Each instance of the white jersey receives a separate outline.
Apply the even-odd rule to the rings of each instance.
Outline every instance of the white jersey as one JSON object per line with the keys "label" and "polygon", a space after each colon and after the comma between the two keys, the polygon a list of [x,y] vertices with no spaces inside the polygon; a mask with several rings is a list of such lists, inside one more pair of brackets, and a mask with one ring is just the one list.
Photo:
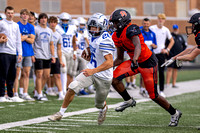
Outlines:
{"label": "white jersey", "polygon": [[68,25],[68,28],[65,30],[62,28],[60,24],[59,23],[56,27],[57,32],[62,36],[62,42],[63,40],[62,44],[61,49],[62,47],[62,52],[67,53],[69,53],[73,51],[73,45],[72,43],[73,37],[76,33],[77,29],[75,25]]}
{"label": "white jersey", "polygon": [[62,36],[56,31],[54,32],[53,33],[53,38],[54,48],[54,52],[55,58],[58,58],[57,49],[57,45],[60,44],[62,45]]}
{"label": "white jersey", "polygon": [[86,42],[85,38],[89,39],[88,38],[88,34],[86,30],[85,29],[83,33],[81,33],[77,32],[76,36],[77,40],[76,43],[78,48],[77,51],[77,55],[80,56],[81,56],[82,52],[88,45]]}
{"label": "white jersey", "polygon": [[4,18],[1,22],[0,20],[0,33],[2,33],[6,35],[8,40],[8,41],[4,43],[0,43],[0,53],[4,53],[9,54],[16,55],[16,52],[18,52],[18,55],[22,55],[22,48],[21,39],[21,35],[19,27],[19,25],[13,21],[9,21],[5,19]]}
{"label": "white jersey", "polygon": [[41,59],[48,60],[51,58],[50,43],[52,40],[53,42],[53,32],[49,27],[43,28],[39,25],[38,24],[35,28],[35,41],[33,47],[34,51],[34,55],[37,59]]}
{"label": "white jersey", "polygon": [[[108,54],[112,54],[113,55],[115,50],[115,46],[110,34],[108,32],[104,32],[101,36],[95,39],[91,38],[89,38],[91,55],[91,60],[88,64],[87,66],[90,70],[91,69],[95,68],[101,65],[105,60],[104,56]],[[104,80],[111,80],[113,77],[113,68],[109,68],[109,69],[94,74],[94,76],[95,76]]]}
{"label": "white jersey", "polygon": [[170,39],[169,40],[173,37],[172,36],[168,28],[164,26],[161,27],[163,28],[158,28],[158,27],[157,25],[153,25],[149,27],[151,31],[152,30],[156,35],[157,44],[157,48],[152,50],[154,51],[153,52],[156,54],[160,54],[162,49],[166,48],[165,47],[165,43],[166,39]]}

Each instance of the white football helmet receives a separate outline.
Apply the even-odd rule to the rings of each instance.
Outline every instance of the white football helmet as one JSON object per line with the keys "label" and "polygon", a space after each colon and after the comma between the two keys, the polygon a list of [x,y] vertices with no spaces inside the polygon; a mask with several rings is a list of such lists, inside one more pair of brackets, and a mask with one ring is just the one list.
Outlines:
{"label": "white football helmet", "polygon": [[[58,17],[60,20],[60,24],[64,26],[68,26],[68,25],[71,21],[72,20],[71,15],[65,12],[61,13]],[[63,23],[62,20],[68,20],[68,22],[67,23]]]}
{"label": "white football helmet", "polygon": [[79,24],[79,21],[76,19],[72,19],[71,23],[74,25],[76,25],[78,28]]}
{"label": "white football helmet", "polygon": [[[103,32],[107,30],[108,26],[108,20],[105,15],[104,15],[100,13],[96,13],[92,15],[89,19],[87,23],[87,27],[89,32],[92,36],[100,36]],[[95,27],[99,28],[99,32],[95,32],[90,30],[92,28],[90,27]]]}
{"label": "white football helmet", "polygon": [[82,17],[78,17],[77,19],[80,25],[81,24],[86,25],[86,20]]}

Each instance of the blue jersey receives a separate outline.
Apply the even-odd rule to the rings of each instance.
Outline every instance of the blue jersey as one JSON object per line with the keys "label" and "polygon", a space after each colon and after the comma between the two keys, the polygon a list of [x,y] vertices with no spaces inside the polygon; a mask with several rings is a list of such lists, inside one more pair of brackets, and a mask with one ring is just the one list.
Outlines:
{"label": "blue jersey", "polygon": [[147,44],[152,44],[152,43],[156,45],[157,45],[156,36],[154,32],[149,29],[149,32],[144,31],[144,29],[140,27],[141,28],[141,32],[144,38],[144,41],[146,45],[147,45],[152,52],[153,50],[153,48],[148,46],[149,45]]}
{"label": "blue jersey", "polygon": [[[17,23],[19,26],[21,35],[28,35],[32,34],[35,35],[35,33],[34,26],[32,24],[28,23],[25,25],[23,25],[20,21]],[[34,55],[34,53],[33,49],[32,44],[29,43],[25,41],[22,41],[22,52],[23,50],[22,55],[23,57],[32,56]]]}

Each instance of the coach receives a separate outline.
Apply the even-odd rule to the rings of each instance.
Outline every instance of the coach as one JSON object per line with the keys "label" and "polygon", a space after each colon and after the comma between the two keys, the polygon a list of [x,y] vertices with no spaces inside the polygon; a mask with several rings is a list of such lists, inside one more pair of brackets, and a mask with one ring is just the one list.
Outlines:
{"label": "coach", "polygon": [[[18,51],[18,62],[21,62],[22,58],[22,54],[21,37],[19,27],[17,23],[13,22],[14,14],[14,8],[10,6],[9,6],[5,8],[6,19],[4,19],[1,21],[0,22],[0,33],[2,33],[6,35],[7,37],[6,41],[0,43],[0,102],[8,102],[10,101],[15,102],[15,97],[13,97],[13,84],[15,79],[16,69],[15,64],[16,66],[16,54]],[[5,93],[5,81],[7,85],[7,93],[9,98],[7,99],[4,97]]]}

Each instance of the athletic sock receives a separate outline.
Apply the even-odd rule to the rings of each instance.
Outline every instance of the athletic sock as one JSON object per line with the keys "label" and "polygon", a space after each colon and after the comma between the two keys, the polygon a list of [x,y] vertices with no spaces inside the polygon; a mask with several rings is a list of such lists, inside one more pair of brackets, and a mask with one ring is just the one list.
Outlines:
{"label": "athletic sock", "polygon": [[172,115],[174,115],[176,113],[176,109],[174,108],[173,107],[170,103],[170,106],[168,110],[167,111]]}
{"label": "athletic sock", "polygon": [[64,114],[67,109],[68,108],[62,108],[61,106],[59,113],[60,111],[61,115],[65,115]]}
{"label": "athletic sock", "polygon": [[19,88],[19,94],[23,94],[23,88]]}
{"label": "athletic sock", "polygon": [[124,91],[119,93],[125,101],[127,101],[131,99],[131,98],[126,89]]}

